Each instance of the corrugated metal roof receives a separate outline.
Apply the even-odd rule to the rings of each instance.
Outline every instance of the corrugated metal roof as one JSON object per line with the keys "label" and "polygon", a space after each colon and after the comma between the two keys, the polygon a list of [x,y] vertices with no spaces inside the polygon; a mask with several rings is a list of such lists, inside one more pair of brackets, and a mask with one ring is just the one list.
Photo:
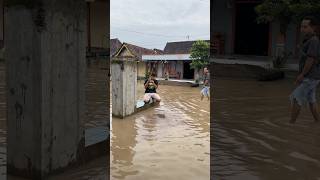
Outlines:
{"label": "corrugated metal roof", "polygon": [[190,58],[190,54],[167,54],[163,55],[143,55],[142,58],[143,61],[187,61],[191,60]]}

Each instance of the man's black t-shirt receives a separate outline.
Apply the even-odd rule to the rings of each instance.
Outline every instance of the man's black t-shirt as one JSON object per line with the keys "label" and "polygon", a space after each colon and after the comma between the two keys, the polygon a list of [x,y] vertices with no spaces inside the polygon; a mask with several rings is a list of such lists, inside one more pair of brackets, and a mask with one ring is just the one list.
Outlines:
{"label": "man's black t-shirt", "polygon": [[[156,89],[154,85],[153,87],[153,85],[149,83],[148,87],[146,88],[145,93],[156,93]],[[153,78],[154,83],[158,86],[158,81],[154,79]],[[144,83],[144,86],[146,84],[148,80],[147,79]]]}

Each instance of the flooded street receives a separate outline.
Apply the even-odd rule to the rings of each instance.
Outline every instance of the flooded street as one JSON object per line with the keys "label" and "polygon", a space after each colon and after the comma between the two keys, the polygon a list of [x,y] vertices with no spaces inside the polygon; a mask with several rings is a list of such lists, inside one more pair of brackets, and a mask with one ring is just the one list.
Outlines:
{"label": "flooded street", "polygon": [[[261,82],[246,80],[215,80],[214,89],[214,120],[211,126],[213,142],[211,153],[213,172],[213,179],[222,180],[275,180],[279,179],[302,180],[320,180],[320,123],[315,124],[309,110],[304,108],[295,125],[288,124],[290,116],[289,95],[293,88],[292,80],[285,80],[269,82]],[[111,165],[111,180],[139,180],[143,179],[162,180],[174,180],[178,179],[191,180],[209,180],[210,146],[209,103],[206,99],[200,101],[199,88],[159,85],[159,91],[162,101],[160,105],[133,115],[125,119],[113,118],[112,124],[110,161]],[[107,128],[108,101],[106,97],[103,80],[106,76],[99,67],[93,65],[89,71],[88,95],[88,121],[84,122],[86,128],[101,126]],[[106,168],[107,156],[92,161],[85,166],[71,169],[62,174],[49,178],[54,180],[65,179],[92,179],[97,180],[106,178]],[[6,126],[4,82],[4,66],[0,61],[0,179],[5,177],[6,167]],[[139,99],[143,98],[143,87],[140,81],[138,92]]]}
{"label": "flooded street", "polygon": [[[160,84],[158,91],[163,100],[160,105],[133,115],[124,119],[113,118],[112,122],[111,147],[110,157],[111,159],[111,180],[139,180],[143,179],[162,180],[175,180],[179,179],[190,180],[210,180],[210,157],[209,106],[209,101],[206,100],[200,101],[199,88],[195,88],[178,86],[166,86]],[[139,82],[138,99],[142,99],[144,93],[143,83]]]}
{"label": "flooded street", "polygon": [[305,107],[295,125],[290,125],[288,122],[290,118],[290,108],[289,95],[293,89],[293,80],[285,80],[270,82],[264,82],[237,80],[216,80],[214,85],[215,91],[214,112],[214,120],[212,125],[213,141],[212,157],[213,175],[214,179],[238,180],[242,179],[249,180],[274,180],[279,179],[302,180],[320,180],[320,123],[315,124],[311,114]]}

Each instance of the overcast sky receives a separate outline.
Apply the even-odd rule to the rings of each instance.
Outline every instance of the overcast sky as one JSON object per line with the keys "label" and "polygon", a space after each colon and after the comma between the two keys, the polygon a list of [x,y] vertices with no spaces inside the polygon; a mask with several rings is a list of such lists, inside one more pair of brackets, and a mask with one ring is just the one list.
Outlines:
{"label": "overcast sky", "polygon": [[189,40],[206,39],[207,41],[210,37],[210,0],[111,0],[111,33],[111,38],[117,38],[122,42],[126,42],[147,48],[154,49],[152,48],[164,49],[166,42],[179,41],[184,41],[188,40],[187,36],[189,36]]}

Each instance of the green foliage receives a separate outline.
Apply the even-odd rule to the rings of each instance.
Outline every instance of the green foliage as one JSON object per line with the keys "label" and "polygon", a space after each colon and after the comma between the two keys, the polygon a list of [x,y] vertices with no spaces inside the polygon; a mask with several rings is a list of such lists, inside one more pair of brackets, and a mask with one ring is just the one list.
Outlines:
{"label": "green foliage", "polygon": [[190,65],[191,65],[191,68],[196,69],[201,69],[204,67],[209,64],[210,50],[209,43],[206,42],[202,40],[199,40],[194,43],[191,49],[191,53],[190,57],[192,61]]}
{"label": "green foliage", "polygon": [[149,79],[149,76],[152,74],[149,72],[145,72],[145,79]]}
{"label": "green foliage", "polygon": [[291,54],[292,56],[292,53],[287,53],[289,52],[284,51],[282,54],[276,57],[275,58],[273,61],[273,67],[277,69],[283,68],[287,61]]}
{"label": "green foliage", "polygon": [[284,35],[289,24],[293,22],[296,23],[300,21],[304,16],[311,15],[318,17],[320,17],[320,1],[318,0],[265,0],[265,1],[256,7],[255,9],[258,15],[257,22],[260,23],[266,23],[274,21],[276,21],[280,22],[280,30]]}

